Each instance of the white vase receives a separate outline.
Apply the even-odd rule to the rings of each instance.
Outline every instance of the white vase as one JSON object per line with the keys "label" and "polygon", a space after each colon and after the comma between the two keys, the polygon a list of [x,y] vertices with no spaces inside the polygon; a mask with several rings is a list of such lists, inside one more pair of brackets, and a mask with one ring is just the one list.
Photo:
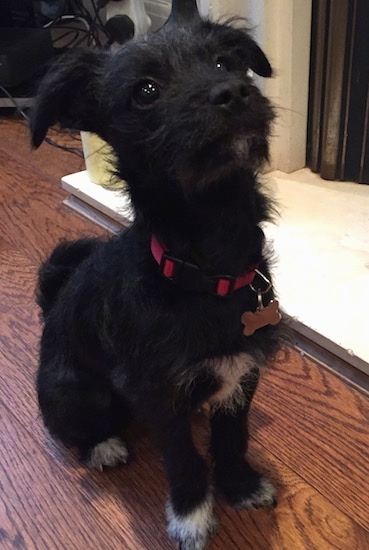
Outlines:
{"label": "white vase", "polygon": [[82,146],[85,159],[86,168],[90,181],[96,184],[115,189],[120,188],[124,186],[124,182],[118,179],[114,172],[115,172],[115,156],[110,146],[97,135],[89,132],[81,131]]}

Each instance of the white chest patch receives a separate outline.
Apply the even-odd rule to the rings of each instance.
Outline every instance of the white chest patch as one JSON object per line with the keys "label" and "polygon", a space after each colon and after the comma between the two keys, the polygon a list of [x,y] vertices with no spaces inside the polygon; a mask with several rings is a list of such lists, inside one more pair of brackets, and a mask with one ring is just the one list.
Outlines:
{"label": "white chest patch", "polygon": [[228,409],[232,409],[243,404],[245,396],[245,388],[241,381],[256,367],[258,367],[254,357],[246,353],[228,357],[224,357],[212,360],[208,365],[213,372],[217,379],[221,380],[221,387],[208,401],[209,408],[213,410],[220,407]]}

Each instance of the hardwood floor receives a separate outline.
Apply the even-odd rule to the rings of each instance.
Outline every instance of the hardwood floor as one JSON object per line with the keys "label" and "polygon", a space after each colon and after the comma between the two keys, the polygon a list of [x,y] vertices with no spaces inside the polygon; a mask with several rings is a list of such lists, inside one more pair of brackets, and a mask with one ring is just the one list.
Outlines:
{"label": "hardwood floor", "polygon": [[[103,230],[66,209],[61,203],[65,195],[60,186],[60,176],[82,169],[83,164],[79,157],[44,144],[39,151],[31,152],[27,130],[21,121],[2,117],[0,121],[0,462],[0,548],[23,550],[164,550],[173,548],[165,534],[165,507],[166,483],[160,459],[145,434],[134,434],[130,442],[131,459],[126,466],[104,472],[88,470],[76,460],[76,456],[51,440],[44,430],[38,415],[34,387],[40,326],[33,295],[38,265],[59,239],[102,234]],[[268,474],[278,488],[279,503],[276,509],[236,513],[219,501],[216,506],[221,526],[208,550],[369,550],[369,396],[355,389],[317,363],[290,347],[280,352],[274,364],[265,372],[252,408],[250,460]],[[196,439],[204,449],[206,442],[205,420],[199,416],[196,425]]]}

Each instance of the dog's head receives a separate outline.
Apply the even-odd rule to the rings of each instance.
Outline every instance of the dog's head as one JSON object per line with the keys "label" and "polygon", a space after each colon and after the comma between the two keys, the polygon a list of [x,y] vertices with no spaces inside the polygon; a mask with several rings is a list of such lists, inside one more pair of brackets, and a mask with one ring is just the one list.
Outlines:
{"label": "dog's head", "polygon": [[167,23],[157,32],[130,40],[115,52],[73,51],[53,66],[43,81],[31,117],[32,143],[37,148],[42,142],[49,126],[58,123],[64,127],[86,130],[98,134],[112,146],[118,159],[118,174],[133,186],[135,182],[164,179],[178,182],[189,188],[223,178],[239,168],[256,170],[268,156],[267,140],[273,115],[271,105],[255,85],[250,72],[269,78],[273,74],[268,60],[246,30],[202,19],[197,10],[195,0],[174,0],[171,15]]}

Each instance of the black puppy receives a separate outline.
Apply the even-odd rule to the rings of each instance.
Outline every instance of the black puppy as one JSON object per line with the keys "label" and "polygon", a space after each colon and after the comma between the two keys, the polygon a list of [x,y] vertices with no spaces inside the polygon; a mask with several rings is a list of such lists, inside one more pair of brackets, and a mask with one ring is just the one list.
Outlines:
{"label": "black puppy", "polygon": [[127,42],[117,53],[84,51],[72,54],[52,68],[42,84],[32,115],[31,127],[34,146],[39,147],[50,124],[96,132],[112,146],[117,156],[117,174],[126,180],[136,219],[131,228],[105,242],[90,239],[59,245],[39,273],[39,299],[45,322],[41,345],[37,392],[44,421],[50,432],[65,443],[77,446],[91,467],[112,466],[127,460],[127,448],[118,435],[132,412],[145,422],[162,454],[171,489],[167,507],[169,534],[183,550],[203,550],[215,524],[212,508],[212,491],[205,462],[196,450],[191,435],[191,413],[206,403],[210,409],[211,440],[210,448],[214,462],[213,485],[235,508],[254,508],[275,504],[275,489],[244,460],[248,437],[246,418],[258,380],[259,369],[280,344],[281,326],[274,302],[274,318],[267,317],[273,297],[261,223],[270,218],[272,207],[255,174],[268,156],[267,140],[273,115],[271,105],[254,84],[248,70],[269,78],[272,72],[266,57],[245,30],[201,19],[194,0],[176,0],[168,22],[158,32]]}

